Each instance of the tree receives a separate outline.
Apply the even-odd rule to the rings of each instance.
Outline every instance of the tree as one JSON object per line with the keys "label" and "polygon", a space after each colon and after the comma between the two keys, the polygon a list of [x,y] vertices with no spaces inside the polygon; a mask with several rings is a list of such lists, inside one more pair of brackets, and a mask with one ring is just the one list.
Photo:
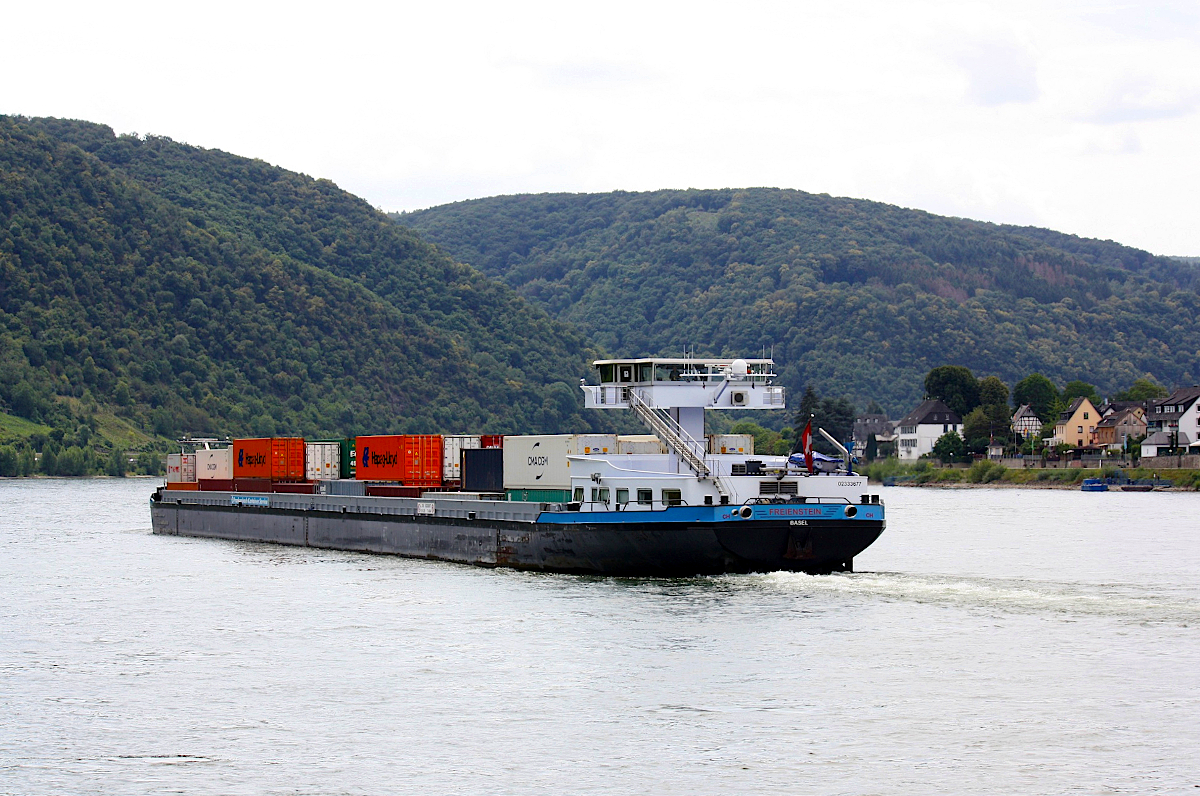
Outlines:
{"label": "tree", "polygon": [[1148,378],[1140,378],[1135,380],[1131,388],[1117,393],[1112,396],[1113,401],[1137,401],[1160,400],[1169,396],[1169,390]]}
{"label": "tree", "polygon": [[1095,405],[1100,404],[1100,399],[1097,393],[1094,385],[1080,380],[1071,380],[1064,388],[1062,396],[1063,403],[1068,406],[1077,398],[1086,397]]}
{"label": "tree", "polygon": [[1054,413],[1055,402],[1059,396],[1059,391],[1049,379],[1038,373],[1033,373],[1020,381],[1013,387],[1012,398],[1014,407],[1018,409],[1021,405],[1029,404],[1033,412],[1044,422],[1051,420]]}
{"label": "tree", "polygon": [[874,461],[878,456],[878,443],[874,434],[869,434],[866,444],[864,453],[864,457],[867,462]]}
{"label": "tree", "polygon": [[952,411],[962,417],[979,405],[979,383],[968,368],[961,366],[942,366],[932,369],[927,375],[924,382],[925,392],[928,397],[942,400]]}
{"label": "tree", "polygon": [[876,400],[872,399],[863,413],[870,415],[887,415],[883,408]]}
{"label": "tree", "polygon": [[963,437],[968,447],[972,449],[986,447],[990,437],[988,416],[983,407],[976,407],[963,418]]}
{"label": "tree", "polygon": [[126,473],[126,462],[124,453],[118,448],[113,450],[109,460],[107,470],[109,475],[119,477],[124,477]]}
{"label": "tree", "polygon": [[828,398],[820,400],[811,385],[805,389],[795,420],[795,441],[791,449],[797,452],[800,448],[800,437],[811,415],[812,416],[813,444],[814,449],[831,455],[840,453],[819,434],[818,429],[822,428],[837,440],[844,443],[851,439],[856,412],[853,404],[847,398]]}
{"label": "tree", "polygon": [[801,446],[801,437],[810,419],[814,419],[813,433],[816,433],[816,425],[814,416],[819,408],[819,399],[812,385],[807,385],[803,393],[798,411],[795,417],[794,426],[795,439],[792,450],[799,451]]}
{"label": "tree", "polygon": [[946,463],[959,461],[965,458],[965,446],[962,438],[955,431],[949,431],[942,435],[935,443],[932,450],[932,455]]}
{"label": "tree", "polygon": [[1006,385],[996,376],[989,376],[979,381],[979,401],[982,406],[1008,405],[1009,391]]}

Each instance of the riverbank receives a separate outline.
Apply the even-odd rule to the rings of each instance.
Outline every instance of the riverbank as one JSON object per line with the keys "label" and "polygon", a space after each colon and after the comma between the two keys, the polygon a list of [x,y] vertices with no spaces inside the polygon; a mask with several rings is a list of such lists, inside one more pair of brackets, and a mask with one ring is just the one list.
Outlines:
{"label": "riverbank", "polygon": [[979,486],[1048,489],[1078,489],[1086,478],[1118,479],[1122,482],[1129,481],[1153,483],[1157,489],[1168,489],[1172,491],[1200,491],[1200,470],[1132,468],[1107,467],[1098,469],[1072,468],[1029,468],[1013,469],[988,460],[977,461],[969,466],[936,466],[932,461],[922,461],[909,464],[890,459],[868,465],[863,471],[872,481],[889,485],[964,487]]}

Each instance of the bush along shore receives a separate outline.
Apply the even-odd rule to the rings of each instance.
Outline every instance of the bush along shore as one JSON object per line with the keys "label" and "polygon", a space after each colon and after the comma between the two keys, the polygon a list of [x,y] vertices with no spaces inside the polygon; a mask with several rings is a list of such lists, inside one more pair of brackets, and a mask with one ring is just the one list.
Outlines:
{"label": "bush along shore", "polygon": [[1030,468],[1014,469],[989,460],[976,461],[968,467],[957,466],[938,466],[929,460],[905,464],[891,458],[866,465],[861,471],[872,481],[889,485],[950,487],[975,486],[1077,489],[1086,478],[1119,479],[1122,484],[1127,480],[1137,482],[1153,482],[1156,489],[1200,491],[1200,470],[1183,469],[1155,470],[1144,468],[1128,468],[1106,467],[1098,469],[1073,468],[1053,469]]}

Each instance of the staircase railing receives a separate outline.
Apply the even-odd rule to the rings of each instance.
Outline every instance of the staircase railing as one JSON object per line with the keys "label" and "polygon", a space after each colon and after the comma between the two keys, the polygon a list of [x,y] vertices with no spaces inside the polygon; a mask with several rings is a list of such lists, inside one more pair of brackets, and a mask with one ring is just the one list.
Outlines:
{"label": "staircase railing", "polygon": [[639,390],[630,388],[628,392],[628,404],[633,413],[680,458],[698,477],[711,479],[721,495],[728,495],[729,491],[720,477],[713,473],[705,460],[705,445],[693,437],[673,418],[665,411],[651,406],[641,394]]}

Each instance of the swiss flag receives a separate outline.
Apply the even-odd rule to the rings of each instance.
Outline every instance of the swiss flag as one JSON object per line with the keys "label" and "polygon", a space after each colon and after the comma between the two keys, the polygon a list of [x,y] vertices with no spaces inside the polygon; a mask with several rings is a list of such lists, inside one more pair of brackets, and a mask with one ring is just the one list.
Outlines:
{"label": "swiss flag", "polygon": [[812,429],[812,419],[810,417],[801,436],[800,443],[800,448],[803,452],[805,457],[805,462],[807,470],[810,474],[813,473]]}

